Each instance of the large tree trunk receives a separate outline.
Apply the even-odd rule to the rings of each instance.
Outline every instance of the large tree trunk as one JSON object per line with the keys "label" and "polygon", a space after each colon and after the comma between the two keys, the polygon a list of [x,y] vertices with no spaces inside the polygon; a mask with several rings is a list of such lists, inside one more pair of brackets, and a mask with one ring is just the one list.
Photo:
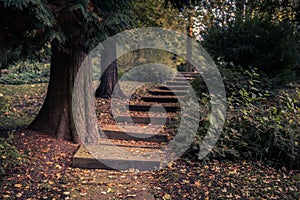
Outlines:
{"label": "large tree trunk", "polygon": [[[96,98],[97,97],[108,98],[112,97],[113,92],[116,84],[117,84],[118,80],[118,71],[117,60],[115,59],[108,67],[104,65],[105,61],[104,60],[108,57],[116,58],[116,45],[115,41],[110,43],[112,44],[112,45],[110,49],[106,49],[102,52],[101,59],[101,70],[103,73],[100,80],[100,85],[97,89],[95,93]],[[118,89],[117,93],[119,94],[120,92]]]}
{"label": "large tree trunk", "polygon": [[[59,48],[55,42],[51,46],[51,60],[50,79],[47,93],[46,98],[42,107],[40,111],[34,120],[29,126],[29,129],[42,132],[56,136],[57,139],[71,140],[75,143],[81,144],[85,141],[77,133],[73,119],[72,110],[72,94],[74,85],[74,81],[77,73],[82,63],[87,55],[85,52],[79,50],[77,51],[72,50],[68,51],[65,51]],[[99,141],[96,141],[98,137],[97,133],[94,131],[88,134],[95,139],[94,143]]]}

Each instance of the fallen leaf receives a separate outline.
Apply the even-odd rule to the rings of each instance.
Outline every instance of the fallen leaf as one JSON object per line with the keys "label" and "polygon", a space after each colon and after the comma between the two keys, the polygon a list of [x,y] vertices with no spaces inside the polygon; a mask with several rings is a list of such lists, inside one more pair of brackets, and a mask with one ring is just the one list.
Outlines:
{"label": "fallen leaf", "polygon": [[15,184],[14,187],[19,188],[23,187],[22,186],[22,184]]}

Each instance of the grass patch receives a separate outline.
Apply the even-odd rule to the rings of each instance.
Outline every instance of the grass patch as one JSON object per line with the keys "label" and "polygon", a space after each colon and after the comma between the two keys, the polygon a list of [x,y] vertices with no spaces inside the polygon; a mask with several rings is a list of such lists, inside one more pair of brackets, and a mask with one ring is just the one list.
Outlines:
{"label": "grass patch", "polygon": [[36,84],[14,85],[6,85],[0,84],[0,111],[1,115],[0,122],[0,129],[13,129],[19,126],[25,126],[29,124],[34,118],[38,112],[43,102],[44,97],[46,93],[47,88],[47,84]]}
{"label": "grass patch", "polygon": [[40,94],[46,92],[47,88],[47,84],[43,83],[39,84],[32,84],[16,85],[12,85],[0,84],[0,93],[4,94],[2,95],[15,96],[16,94],[19,96],[29,95]]}

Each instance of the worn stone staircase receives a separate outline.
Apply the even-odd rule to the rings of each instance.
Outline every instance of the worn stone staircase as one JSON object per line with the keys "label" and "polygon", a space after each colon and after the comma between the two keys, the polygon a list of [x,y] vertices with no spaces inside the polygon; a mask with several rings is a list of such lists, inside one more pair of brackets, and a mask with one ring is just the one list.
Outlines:
{"label": "worn stone staircase", "polygon": [[[73,157],[73,166],[83,168],[111,169],[124,170],[132,169],[143,170],[155,169],[160,167],[161,158],[159,154],[153,156],[150,152],[154,149],[156,150],[160,148],[172,138],[168,132],[168,124],[175,120],[176,114],[180,109],[177,96],[183,96],[187,93],[188,85],[186,80],[191,80],[200,74],[196,72],[184,72],[176,75],[172,80],[168,81],[163,85],[149,91],[147,95],[141,97],[142,102],[129,105],[130,114],[119,115],[117,118],[119,125],[108,125],[102,128],[103,133],[101,135],[103,138],[101,144],[89,146],[81,146]],[[150,117],[148,113],[151,107],[152,112],[156,114]],[[166,113],[161,113],[162,105]],[[144,142],[142,146],[139,142]],[[119,141],[124,141],[124,143],[120,143]],[[129,123],[133,121],[135,123]]]}

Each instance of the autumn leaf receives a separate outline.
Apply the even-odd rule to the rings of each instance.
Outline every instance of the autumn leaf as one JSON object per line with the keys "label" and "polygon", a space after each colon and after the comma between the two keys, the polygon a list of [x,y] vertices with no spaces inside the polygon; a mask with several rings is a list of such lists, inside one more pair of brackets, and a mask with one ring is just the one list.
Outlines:
{"label": "autumn leaf", "polygon": [[167,193],[163,196],[163,200],[171,200],[172,199],[170,194],[167,194]]}
{"label": "autumn leaf", "polygon": [[19,188],[23,187],[22,186],[22,184],[15,184],[14,187]]}

